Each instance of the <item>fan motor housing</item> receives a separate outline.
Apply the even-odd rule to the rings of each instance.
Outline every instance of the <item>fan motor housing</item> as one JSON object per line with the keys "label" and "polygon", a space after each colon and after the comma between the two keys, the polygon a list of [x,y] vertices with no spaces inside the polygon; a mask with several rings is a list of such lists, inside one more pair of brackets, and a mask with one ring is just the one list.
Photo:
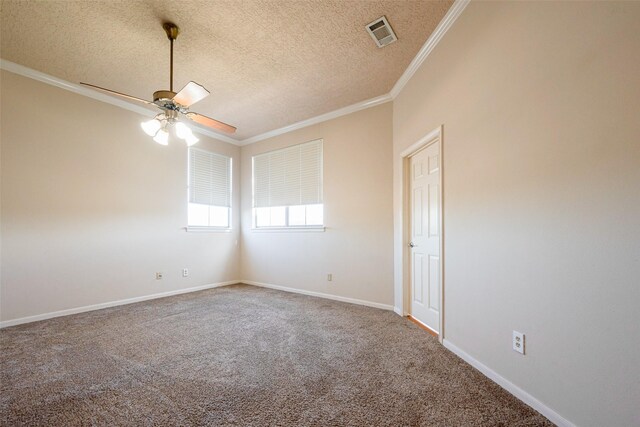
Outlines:
{"label": "fan motor housing", "polygon": [[165,111],[170,110],[175,110],[180,111],[180,107],[172,100],[176,95],[176,93],[172,91],[164,90],[154,92],[153,97],[153,103]]}
{"label": "fan motor housing", "polygon": [[176,93],[172,91],[164,90],[160,90],[162,91],[158,91],[154,92],[153,96],[154,102],[159,101],[170,101],[175,97]]}

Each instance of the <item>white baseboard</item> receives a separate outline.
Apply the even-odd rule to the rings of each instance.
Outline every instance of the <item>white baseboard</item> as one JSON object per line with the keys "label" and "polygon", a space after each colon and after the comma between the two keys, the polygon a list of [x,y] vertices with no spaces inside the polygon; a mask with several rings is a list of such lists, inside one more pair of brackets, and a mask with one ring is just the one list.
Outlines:
{"label": "white baseboard", "polygon": [[42,314],[4,321],[0,322],[0,329],[12,326],[28,323],[64,316],[96,310],[139,302],[197,291],[225,286],[240,283],[238,280],[229,281],[176,290],[160,293],[109,302],[74,308]]}
{"label": "white baseboard", "polygon": [[282,286],[247,280],[242,280],[240,283],[277,290],[294,293],[323,298],[354,304],[377,308],[387,310],[392,310],[395,308],[391,305],[383,304],[369,301],[351,298],[311,291],[304,290]]}
{"label": "white baseboard", "polygon": [[458,347],[446,339],[442,342],[444,346],[481,372],[490,379],[522,401],[543,415],[559,427],[576,427],[576,426],[533,396],[503,377],[493,370],[480,362]]}

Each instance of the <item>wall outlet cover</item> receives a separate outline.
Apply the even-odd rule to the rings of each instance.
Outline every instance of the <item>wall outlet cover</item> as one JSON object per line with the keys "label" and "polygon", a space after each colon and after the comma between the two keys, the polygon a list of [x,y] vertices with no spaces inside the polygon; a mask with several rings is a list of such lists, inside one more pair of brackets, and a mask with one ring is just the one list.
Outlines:
{"label": "wall outlet cover", "polygon": [[513,350],[524,355],[525,353],[525,335],[522,333],[514,330],[513,332],[512,339],[512,346]]}

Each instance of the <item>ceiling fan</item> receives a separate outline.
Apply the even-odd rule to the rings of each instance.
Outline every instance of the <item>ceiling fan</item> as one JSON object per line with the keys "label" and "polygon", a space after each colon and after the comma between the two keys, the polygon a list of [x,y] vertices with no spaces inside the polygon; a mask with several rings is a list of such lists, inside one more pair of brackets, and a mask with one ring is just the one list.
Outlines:
{"label": "ceiling fan", "polygon": [[199,141],[186,125],[177,119],[182,115],[197,123],[231,134],[237,131],[235,127],[195,112],[189,111],[189,107],[208,96],[210,92],[198,83],[191,81],[177,93],[173,91],[173,44],[179,33],[179,28],[171,22],[166,22],[162,26],[170,41],[170,90],[160,90],[153,93],[153,102],[91,84],[82,82],[79,84],[114,95],[146,104],[155,106],[162,110],[154,119],[141,124],[142,129],[157,142],[163,145],[168,145],[168,128],[175,124],[176,134],[179,138],[184,139],[189,146]]}

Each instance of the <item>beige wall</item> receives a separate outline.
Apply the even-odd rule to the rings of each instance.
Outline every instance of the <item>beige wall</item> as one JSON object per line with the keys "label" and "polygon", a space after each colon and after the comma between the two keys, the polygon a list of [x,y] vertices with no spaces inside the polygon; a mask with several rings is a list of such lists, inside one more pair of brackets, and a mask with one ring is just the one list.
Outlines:
{"label": "beige wall", "polygon": [[[400,152],[437,127],[444,124],[445,296],[445,338],[578,426],[628,426],[640,424],[640,319],[640,89],[640,3],[530,2],[472,2],[394,102],[394,159],[396,304],[400,306],[401,200]],[[526,333],[527,355],[523,357],[511,350],[511,333],[514,329]]]}
{"label": "beige wall", "polygon": [[[392,105],[388,103],[380,106],[295,131],[242,148],[241,166],[242,198],[242,279],[389,305],[393,304],[393,242],[392,183]],[[323,138],[325,232],[255,232],[251,230],[252,220],[251,157],[260,153],[312,140]],[[333,282],[326,281],[326,273],[333,273]]]}
{"label": "beige wall", "polygon": [[[200,136],[199,147],[232,156],[234,164],[234,230],[230,233],[186,233],[183,228],[186,224],[187,151],[182,141],[174,141],[167,147],[159,146],[141,131],[139,124],[143,116],[10,73],[2,71],[1,122],[2,198],[1,202],[2,270],[0,293],[0,320],[8,320],[73,308],[237,279],[239,275],[238,217],[239,197],[239,147]],[[190,268],[190,278],[181,277],[183,267]],[[157,271],[164,272],[164,280],[154,280]]]}

